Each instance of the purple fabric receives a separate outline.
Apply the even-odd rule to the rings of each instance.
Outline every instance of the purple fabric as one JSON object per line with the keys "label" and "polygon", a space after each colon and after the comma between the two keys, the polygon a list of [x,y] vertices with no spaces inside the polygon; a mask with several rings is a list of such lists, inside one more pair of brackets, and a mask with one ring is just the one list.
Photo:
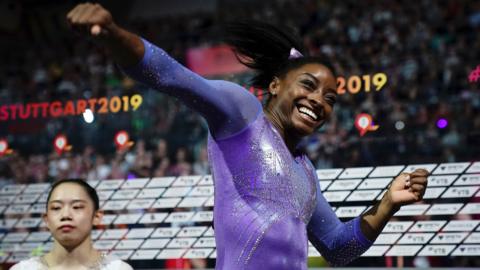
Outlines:
{"label": "purple fabric", "polygon": [[306,226],[315,208],[316,178],[304,155],[293,157],[281,137],[262,113],[249,127],[242,132],[229,138],[219,140],[209,139],[209,157],[215,181],[215,198],[214,219],[217,254],[217,269],[306,269],[307,251],[307,235]]}
{"label": "purple fabric", "polygon": [[356,218],[344,223],[339,220],[322,194],[318,180],[317,185],[316,207],[307,228],[310,241],[322,255],[332,266],[341,266],[346,264],[358,257],[368,249],[373,243],[362,234],[360,226],[360,217]]}
{"label": "purple fabric", "polygon": [[324,257],[334,265],[344,265],[356,258],[369,248],[372,243],[360,232],[359,217],[344,224],[338,219],[321,192],[314,167],[305,155],[292,156],[280,135],[262,113],[249,127],[242,132],[229,138],[220,140],[209,139],[209,157],[215,181],[215,204],[214,219],[217,254],[217,269],[307,269],[308,239],[314,244]]}
{"label": "purple fabric", "polygon": [[207,80],[197,74],[192,72],[180,64],[161,49],[142,39],[145,47],[145,54],[140,63],[133,67],[124,69],[125,73],[136,80],[165,93],[178,98],[188,106],[202,115],[207,121],[210,131],[215,138],[220,138],[227,137],[241,130],[256,118],[258,114],[262,109],[261,103],[251,94],[242,87],[231,82],[218,80]]}
{"label": "purple fabric", "polygon": [[[343,223],[338,219],[321,193],[315,169],[305,155],[292,155],[280,135],[267,119],[255,97],[239,86],[232,83],[206,80],[182,67],[157,47],[145,41],[146,55],[138,66],[127,71],[134,78],[166,93],[177,97],[202,114],[207,120],[211,134],[208,141],[209,159],[214,176],[215,192],[214,223],[217,252],[216,269],[223,270],[252,269],[278,270],[287,269],[307,269],[308,239],[318,248],[322,255],[336,265],[346,264],[368,249],[371,244],[360,231],[359,218]],[[216,119],[224,119],[220,125],[216,123]]]}

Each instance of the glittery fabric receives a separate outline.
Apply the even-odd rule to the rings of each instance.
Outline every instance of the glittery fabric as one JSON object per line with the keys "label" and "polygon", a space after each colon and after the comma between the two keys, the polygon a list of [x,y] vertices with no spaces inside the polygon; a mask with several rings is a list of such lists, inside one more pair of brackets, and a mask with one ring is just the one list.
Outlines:
{"label": "glittery fabric", "polygon": [[292,156],[281,137],[262,113],[247,129],[227,139],[219,140],[209,139],[209,156],[215,180],[215,206],[214,210],[215,234],[217,246],[217,269],[306,269],[307,249],[307,240],[306,225],[310,219],[315,206],[316,187],[315,183],[316,179],[304,155]]}
{"label": "glittery fabric", "polygon": [[309,239],[327,260],[333,265],[344,265],[356,258],[369,248],[372,243],[360,232],[359,217],[344,224],[338,219],[321,192],[313,166],[304,155],[292,156],[278,133],[262,113],[246,130],[227,139],[219,140],[209,139],[209,156],[215,180],[215,207],[214,211],[215,233],[217,244],[217,269],[307,269],[307,239]]}
{"label": "glittery fabric", "polygon": [[194,110],[199,113],[207,120],[210,132],[217,138],[226,137],[241,130],[255,119],[262,107],[259,101],[251,94],[242,87],[234,83],[220,80],[207,80],[187,69],[172,58],[164,51],[145,40],[142,40],[145,47],[145,54],[141,62],[133,67],[124,69],[125,73],[136,80],[162,92],[177,98]]}
{"label": "glittery fabric", "polygon": [[209,124],[209,158],[214,177],[215,191],[214,224],[217,252],[216,269],[221,270],[253,269],[276,270],[307,269],[308,239],[318,248],[322,255],[336,265],[344,264],[356,258],[372,244],[361,234],[358,218],[343,224],[337,217],[321,193],[314,168],[304,154],[292,155],[279,134],[263,114],[260,104],[254,97],[237,85],[228,82],[206,80],[182,67],[168,56],[160,49],[145,41],[146,55],[138,66],[127,71],[128,74],[152,87],[179,98],[204,116]]}
{"label": "glittery fabric", "polygon": [[364,236],[360,228],[360,216],[345,223],[340,221],[332,210],[322,193],[318,181],[317,183],[317,198],[316,207],[307,228],[309,240],[329,263],[333,266],[342,266],[347,264],[365,252],[373,243]]}

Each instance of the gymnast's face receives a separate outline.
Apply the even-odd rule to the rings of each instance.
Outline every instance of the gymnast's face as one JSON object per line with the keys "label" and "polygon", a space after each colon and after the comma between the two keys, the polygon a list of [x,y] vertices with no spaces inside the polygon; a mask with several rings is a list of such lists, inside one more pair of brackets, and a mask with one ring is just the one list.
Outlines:
{"label": "gymnast's face", "polygon": [[48,202],[46,215],[45,213],[44,220],[48,228],[57,242],[67,249],[73,249],[82,243],[87,239],[89,239],[93,225],[97,225],[101,222],[102,212],[94,210],[94,203],[82,186],[74,183],[64,183],[59,185],[54,189]]}
{"label": "gymnast's face", "polygon": [[317,129],[321,127],[330,116],[337,98],[336,87],[336,80],[329,68],[323,65],[315,63],[310,63],[289,71],[288,73],[280,78],[275,78],[270,85],[269,90],[272,95],[269,106],[273,114],[275,114],[280,121],[285,133],[293,132],[295,137],[303,137],[311,134]]}

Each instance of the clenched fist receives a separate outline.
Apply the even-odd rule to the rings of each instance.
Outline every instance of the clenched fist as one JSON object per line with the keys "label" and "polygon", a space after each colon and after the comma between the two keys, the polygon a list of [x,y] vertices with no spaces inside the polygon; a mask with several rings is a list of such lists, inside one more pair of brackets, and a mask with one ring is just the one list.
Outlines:
{"label": "clenched fist", "polygon": [[389,189],[388,195],[390,200],[394,205],[398,207],[415,202],[422,200],[424,194],[427,186],[427,179],[429,172],[424,169],[418,169],[411,173],[403,173],[396,177],[393,181]]}
{"label": "clenched fist", "polygon": [[87,34],[92,36],[97,37],[101,35],[107,35],[116,27],[112,17],[111,13],[99,4],[85,3],[75,6],[67,15],[67,20],[71,27],[79,32]]}
{"label": "clenched fist", "polygon": [[139,36],[124,29],[116,25],[113,20],[111,13],[99,4],[85,3],[74,7],[66,16],[68,24],[76,31],[89,37],[94,37],[96,41],[110,51],[116,63],[123,67],[128,67],[137,64],[142,58],[144,54],[144,46],[142,41]]}

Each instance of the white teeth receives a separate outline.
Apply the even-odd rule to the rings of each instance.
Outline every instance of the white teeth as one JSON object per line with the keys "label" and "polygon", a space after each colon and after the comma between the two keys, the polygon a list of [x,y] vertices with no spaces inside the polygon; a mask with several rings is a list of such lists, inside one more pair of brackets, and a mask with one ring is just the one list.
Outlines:
{"label": "white teeth", "polygon": [[311,110],[305,107],[299,107],[298,111],[299,110],[302,113],[306,114],[312,118],[312,119],[317,120],[318,118],[318,116]]}

